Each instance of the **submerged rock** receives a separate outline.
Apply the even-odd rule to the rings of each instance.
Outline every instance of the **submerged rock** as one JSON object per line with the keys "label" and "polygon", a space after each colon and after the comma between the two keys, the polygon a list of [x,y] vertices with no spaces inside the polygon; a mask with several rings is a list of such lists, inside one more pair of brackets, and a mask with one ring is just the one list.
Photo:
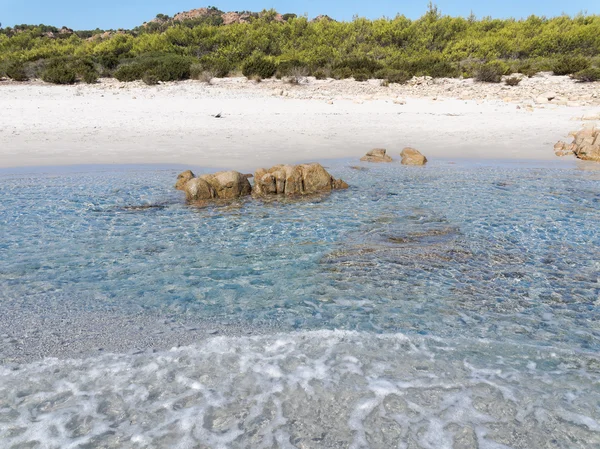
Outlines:
{"label": "submerged rock", "polygon": [[286,195],[298,195],[311,194],[330,191],[336,189],[344,189],[348,188],[348,184],[343,181],[334,178],[318,163],[293,165],[277,165],[267,170],[263,168],[256,170],[254,177],[254,194],[258,196],[275,195],[285,194]]}
{"label": "submerged rock", "polygon": [[392,158],[386,155],[386,149],[376,148],[371,150],[364,156],[360,160],[364,162],[374,162],[378,163],[383,162],[392,162]]}
{"label": "submerged rock", "polygon": [[175,183],[175,188],[178,190],[184,190],[186,183],[195,177],[194,173],[190,170],[186,170],[178,175],[176,185]]}
{"label": "submerged rock", "polygon": [[400,154],[402,158],[401,163],[404,165],[415,165],[413,166],[425,165],[427,162],[427,158],[423,155],[417,150],[413,148],[408,147],[404,148]]}
{"label": "submerged rock", "polygon": [[[251,186],[246,175],[235,171],[226,171],[213,174],[204,175],[188,179],[180,190],[183,190],[186,194],[187,201],[193,201],[217,199],[232,199],[250,195],[252,190]],[[190,170],[179,175],[176,187],[191,174]]]}

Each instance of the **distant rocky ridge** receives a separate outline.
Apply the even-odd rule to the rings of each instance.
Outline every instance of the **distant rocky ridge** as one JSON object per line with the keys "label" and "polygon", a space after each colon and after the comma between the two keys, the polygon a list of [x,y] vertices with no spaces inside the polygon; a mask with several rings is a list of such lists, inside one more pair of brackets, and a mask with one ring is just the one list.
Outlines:
{"label": "distant rocky ridge", "polygon": [[[254,19],[269,16],[272,21],[282,23],[296,16],[296,14],[282,14],[272,11],[253,12],[247,11],[238,11],[224,12],[212,7],[204,7],[178,13],[171,17],[161,14],[143,25],[146,26],[151,23],[156,23],[161,24],[182,22],[190,20],[195,20],[205,18],[209,19],[212,18],[221,19],[221,25],[227,25],[245,23],[249,23]],[[333,21],[335,20],[326,15],[319,15],[310,21],[314,22],[322,20]]]}

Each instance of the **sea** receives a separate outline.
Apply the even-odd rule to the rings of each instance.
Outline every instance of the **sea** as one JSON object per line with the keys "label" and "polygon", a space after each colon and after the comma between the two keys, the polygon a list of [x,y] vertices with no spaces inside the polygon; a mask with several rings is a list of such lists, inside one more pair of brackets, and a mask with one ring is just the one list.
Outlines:
{"label": "sea", "polygon": [[[196,449],[245,448],[551,449],[600,448],[600,170],[574,162],[437,160],[422,168],[327,159],[321,163],[335,176],[349,183],[349,190],[299,198],[243,199],[200,206],[186,204],[183,194],[173,188],[180,166],[84,166],[5,169],[0,171],[0,445],[1,449],[76,449],[109,448]],[[212,171],[195,167],[196,175]]]}

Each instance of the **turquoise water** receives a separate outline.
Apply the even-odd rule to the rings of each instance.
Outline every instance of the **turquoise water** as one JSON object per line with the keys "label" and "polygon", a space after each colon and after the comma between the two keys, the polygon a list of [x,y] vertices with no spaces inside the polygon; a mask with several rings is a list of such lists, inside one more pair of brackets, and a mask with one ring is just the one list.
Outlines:
{"label": "turquoise water", "polygon": [[[325,163],[332,174],[349,182],[350,190],[298,200],[261,201],[249,199],[202,208],[187,206],[172,186],[179,169],[147,167],[0,173],[0,313],[12,318],[0,331],[6,341],[0,348],[0,440],[10,447],[179,447],[183,448],[212,447],[588,448],[600,446],[600,227],[600,172],[568,168],[436,162],[422,168],[363,165],[367,170],[354,170],[346,160]],[[261,330],[261,336],[216,336],[176,349],[161,348],[155,353],[82,354],[72,360],[54,359],[19,361],[8,342],[28,339],[30,310],[50,321],[66,314],[73,320],[88,315],[165,318]],[[60,338],[76,340],[66,323]]]}

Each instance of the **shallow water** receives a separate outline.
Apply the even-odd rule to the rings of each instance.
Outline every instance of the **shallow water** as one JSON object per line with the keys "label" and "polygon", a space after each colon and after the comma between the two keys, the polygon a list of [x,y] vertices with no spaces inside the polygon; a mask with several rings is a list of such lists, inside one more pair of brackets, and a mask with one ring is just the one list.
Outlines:
{"label": "shallow water", "polygon": [[[600,174],[594,171],[526,165],[488,165],[433,163],[425,168],[366,165],[367,170],[354,170],[346,160],[326,163],[332,173],[350,183],[351,190],[299,200],[265,201],[246,200],[203,208],[185,206],[181,193],[171,189],[178,170],[150,168],[82,169],[48,173],[4,173],[0,175],[0,314],[0,439],[9,447],[182,447],[212,447],[586,448],[600,446],[600,312],[600,229]],[[196,322],[232,336],[182,335]],[[189,345],[168,351],[173,342]],[[36,361],[45,355],[62,357]]]}

